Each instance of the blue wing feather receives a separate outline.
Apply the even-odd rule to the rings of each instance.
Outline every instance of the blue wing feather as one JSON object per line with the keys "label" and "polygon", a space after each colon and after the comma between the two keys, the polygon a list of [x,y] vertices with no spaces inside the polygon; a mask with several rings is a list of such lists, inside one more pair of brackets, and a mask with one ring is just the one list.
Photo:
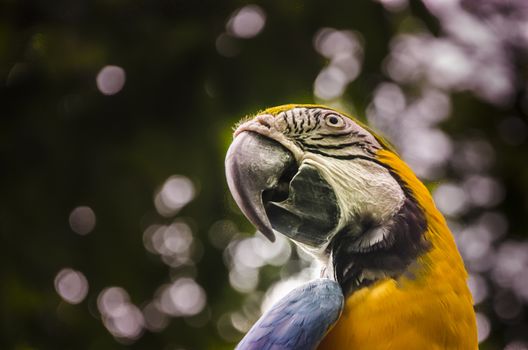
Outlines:
{"label": "blue wing feather", "polygon": [[237,346],[236,350],[274,350],[315,349],[331,327],[338,319],[343,308],[344,299],[341,288],[337,282],[329,279],[316,279],[290,292],[259,319]]}

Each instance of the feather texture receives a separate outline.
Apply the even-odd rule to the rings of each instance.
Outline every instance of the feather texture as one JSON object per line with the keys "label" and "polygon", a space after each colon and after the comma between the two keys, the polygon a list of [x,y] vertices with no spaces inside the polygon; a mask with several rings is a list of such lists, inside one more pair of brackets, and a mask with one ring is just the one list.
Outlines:
{"label": "feather texture", "polygon": [[[340,219],[343,224],[327,246],[309,247],[314,255],[324,262],[330,250],[334,265],[326,266],[341,285],[331,280],[317,280],[293,291],[262,317],[239,344],[238,349],[318,349],[322,350],[363,349],[398,349],[477,350],[477,330],[471,295],[467,285],[467,273],[450,231],[442,214],[438,211],[428,190],[386,141],[353,118],[355,124],[346,129],[323,129],[326,116],[340,112],[322,106],[312,105],[284,105],[263,111],[256,119],[266,118],[264,134],[280,143],[295,155],[298,162],[316,167],[336,193],[342,215]],[[261,133],[261,123],[252,129],[249,122],[244,129]],[[343,290],[347,296],[343,307]]]}
{"label": "feather texture", "polygon": [[471,350],[477,349],[477,331],[471,296],[466,282],[467,274],[453,238],[442,215],[436,208],[428,190],[416,177],[410,168],[393,152],[383,150],[378,153],[378,159],[395,171],[404,182],[425,212],[428,228],[424,235],[433,247],[408,268],[408,272],[395,279],[385,279],[355,292],[347,298],[345,308],[339,321],[319,346],[319,350],[359,349],[398,349]]}
{"label": "feather texture", "polygon": [[306,350],[315,349],[339,317],[343,307],[344,298],[339,283],[329,279],[317,279],[295,289],[282,299],[260,318],[237,346],[236,350]]}

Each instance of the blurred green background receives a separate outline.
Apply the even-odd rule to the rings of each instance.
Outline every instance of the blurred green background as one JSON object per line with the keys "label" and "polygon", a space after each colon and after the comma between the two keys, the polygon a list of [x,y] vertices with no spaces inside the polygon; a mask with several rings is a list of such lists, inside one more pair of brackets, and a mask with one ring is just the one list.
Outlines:
{"label": "blurred green background", "polygon": [[3,245],[0,290],[0,349],[230,349],[265,308],[284,292],[307,279],[315,267],[305,255],[281,239],[273,246],[257,235],[232,202],[225,183],[223,161],[235,121],[268,106],[289,103],[322,103],[349,111],[385,134],[432,191],[439,208],[445,213],[470,272],[469,284],[474,295],[482,349],[528,350],[528,198],[527,86],[528,4],[524,1],[432,0],[326,1],[242,1],[138,0],[56,1],[0,0],[0,136],[1,172],[0,229]]}

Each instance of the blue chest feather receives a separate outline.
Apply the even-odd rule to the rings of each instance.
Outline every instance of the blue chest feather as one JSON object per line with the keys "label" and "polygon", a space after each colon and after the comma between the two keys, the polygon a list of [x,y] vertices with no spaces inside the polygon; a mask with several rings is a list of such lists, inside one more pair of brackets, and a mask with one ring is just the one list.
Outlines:
{"label": "blue chest feather", "polygon": [[271,350],[315,349],[331,327],[338,319],[343,308],[344,296],[338,283],[329,279],[319,279],[310,282],[294,290],[282,299],[260,318],[237,346],[236,350],[248,350],[252,349]]}

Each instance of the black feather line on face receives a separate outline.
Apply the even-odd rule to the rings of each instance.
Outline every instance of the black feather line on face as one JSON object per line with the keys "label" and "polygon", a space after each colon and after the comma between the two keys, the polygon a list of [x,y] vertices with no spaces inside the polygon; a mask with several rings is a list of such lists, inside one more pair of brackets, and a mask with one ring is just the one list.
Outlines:
{"label": "black feather line on face", "polygon": [[287,113],[284,113],[282,116],[284,122],[286,126],[286,130],[285,133],[290,133],[291,129],[290,123],[288,121],[287,117]]}
{"label": "black feather line on face", "polygon": [[309,133],[318,128],[318,126],[319,126],[317,122],[314,122],[314,125],[310,127],[310,128],[306,130],[306,133]]}
{"label": "black feather line on face", "polygon": [[299,122],[296,117],[292,110],[291,112],[290,110],[292,117],[292,121],[294,125],[294,131],[295,133],[299,133],[301,130],[299,126]]}
{"label": "black feather line on face", "polygon": [[302,143],[300,144],[304,146],[303,150],[305,148],[312,153],[336,159],[345,160],[357,160],[355,159],[369,161],[377,164],[382,167],[386,168],[390,171],[391,171],[390,167],[389,167],[380,161],[378,160],[373,156],[371,157],[359,154],[347,155],[337,155],[331,154],[321,151],[317,149],[308,148],[305,143],[300,142]]}
{"label": "black feather line on face", "polygon": [[312,144],[306,143],[307,147],[315,149],[315,150],[320,149],[327,149],[338,150],[350,147],[361,146],[366,146],[366,143],[361,141],[356,141],[352,142],[336,144]]}
{"label": "black feather line on face", "polygon": [[321,140],[325,138],[339,138],[349,136],[355,136],[356,133],[352,131],[348,132],[342,133],[330,133],[332,134],[324,133],[325,134],[321,133],[318,137],[313,137],[312,140]]}
{"label": "black feather line on face", "polygon": [[418,257],[422,255],[431,248],[431,244],[425,238],[424,234],[427,228],[427,223],[423,209],[419,205],[410,191],[396,174],[392,173],[404,190],[406,197],[404,204],[394,218],[383,241],[373,245],[370,249],[359,251],[353,247],[362,236],[378,224],[368,217],[359,218],[359,230],[351,227],[346,227],[337,234],[329,248],[333,258],[334,276],[341,286],[346,296],[361,288],[376,282],[376,279],[372,280],[365,279],[360,281],[363,272],[373,272],[379,275],[395,278],[405,273]]}

